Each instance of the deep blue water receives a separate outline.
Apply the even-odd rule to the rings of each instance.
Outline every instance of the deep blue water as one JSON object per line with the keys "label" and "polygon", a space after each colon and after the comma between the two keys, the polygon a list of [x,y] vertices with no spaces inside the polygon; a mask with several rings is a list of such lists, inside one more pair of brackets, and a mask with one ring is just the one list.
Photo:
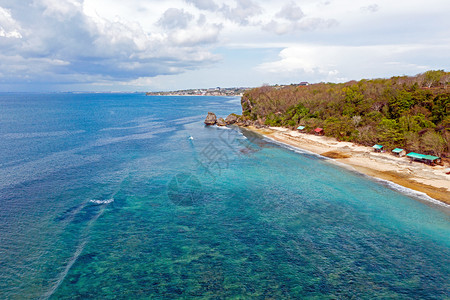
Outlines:
{"label": "deep blue water", "polygon": [[209,110],[221,116],[240,112],[239,98],[218,97],[151,97],[140,94],[0,94],[0,299],[173,298],[244,298],[387,299],[450,299],[450,214],[448,209],[402,193],[376,181],[338,167],[319,157],[282,147],[251,133],[235,128],[204,127],[203,120]]}

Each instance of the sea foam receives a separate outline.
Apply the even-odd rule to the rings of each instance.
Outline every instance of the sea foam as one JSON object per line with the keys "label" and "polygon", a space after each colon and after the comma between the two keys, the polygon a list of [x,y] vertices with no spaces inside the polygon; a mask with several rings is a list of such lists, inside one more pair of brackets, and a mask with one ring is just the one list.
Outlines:
{"label": "sea foam", "polygon": [[109,204],[115,201],[114,200],[112,197],[111,199],[101,200],[96,199],[92,199],[88,202],[101,205],[102,204]]}

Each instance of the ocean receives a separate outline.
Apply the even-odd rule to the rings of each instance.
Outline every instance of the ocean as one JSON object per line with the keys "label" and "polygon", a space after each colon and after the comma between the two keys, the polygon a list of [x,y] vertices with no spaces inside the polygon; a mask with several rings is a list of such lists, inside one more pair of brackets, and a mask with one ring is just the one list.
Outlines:
{"label": "ocean", "polygon": [[241,113],[240,99],[236,97],[205,97],[147,96],[143,94],[85,94],[81,93],[29,94],[0,94],[0,299],[119,299],[224,298],[381,299],[449,299],[450,292],[450,209],[420,195],[337,166],[325,158],[275,143],[251,132],[237,128],[204,127],[203,122],[209,110],[224,118],[231,113]]}

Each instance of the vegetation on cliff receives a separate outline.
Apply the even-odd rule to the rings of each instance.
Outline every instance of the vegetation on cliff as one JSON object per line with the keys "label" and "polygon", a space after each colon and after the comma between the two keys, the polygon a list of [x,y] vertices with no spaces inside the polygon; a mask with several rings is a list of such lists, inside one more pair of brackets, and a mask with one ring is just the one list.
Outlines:
{"label": "vegetation on cliff", "polygon": [[295,128],[300,125],[306,126],[306,130],[311,130],[317,127],[323,127],[326,135],[335,137],[340,140],[359,143],[364,145],[383,144],[386,149],[398,147],[413,151],[446,157],[450,157],[450,73],[441,70],[426,72],[412,77],[404,76],[387,79],[379,79],[355,81],[340,84],[326,83],[320,83],[307,86],[293,86],[275,87],[265,86],[247,91],[242,98],[243,118],[272,126],[281,126]]}

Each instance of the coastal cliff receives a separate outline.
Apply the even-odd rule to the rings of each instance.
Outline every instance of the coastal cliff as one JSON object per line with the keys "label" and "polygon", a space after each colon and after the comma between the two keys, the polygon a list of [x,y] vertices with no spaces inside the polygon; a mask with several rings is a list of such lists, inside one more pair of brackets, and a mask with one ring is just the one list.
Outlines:
{"label": "coastal cliff", "polygon": [[387,151],[397,147],[412,151],[435,155],[445,158],[450,158],[450,73],[442,71],[430,71],[412,77],[405,76],[382,79],[352,81],[340,84],[321,83],[304,86],[297,85],[281,86],[265,86],[247,91],[241,99],[243,113],[241,123],[263,126],[278,126],[295,129],[299,126],[304,126],[307,133],[319,127],[324,129],[325,135],[341,140],[370,146],[377,143],[383,144]]}

